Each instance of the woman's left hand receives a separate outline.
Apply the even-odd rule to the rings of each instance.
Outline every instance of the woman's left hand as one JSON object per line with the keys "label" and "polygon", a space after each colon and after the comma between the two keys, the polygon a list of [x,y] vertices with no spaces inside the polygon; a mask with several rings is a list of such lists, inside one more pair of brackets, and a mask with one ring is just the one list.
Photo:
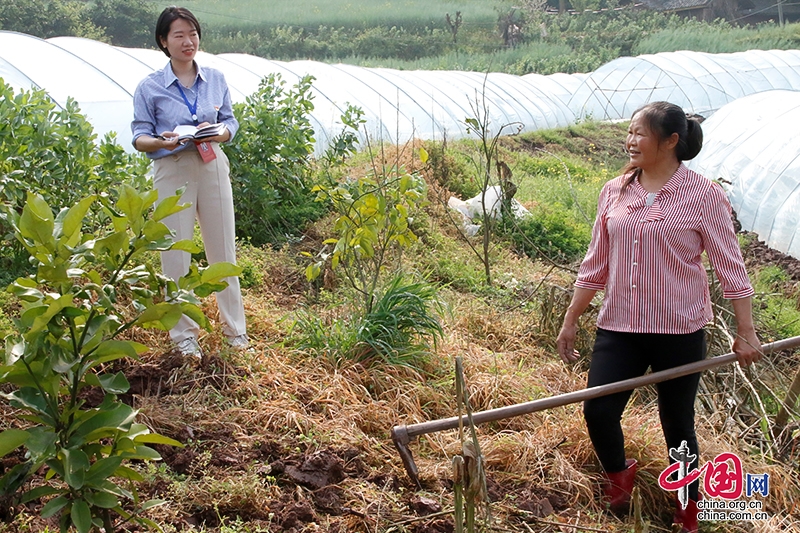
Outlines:
{"label": "woman's left hand", "polygon": [[756,334],[753,323],[751,297],[730,300],[732,305],[736,319],[737,329],[737,334],[733,344],[733,351],[737,356],[737,360],[741,366],[746,367],[753,363],[760,361],[763,355],[761,351],[761,343]]}
{"label": "woman's left hand", "polygon": [[[223,134],[211,137],[204,138],[204,141],[222,143],[228,141],[230,138],[230,131],[226,129]],[[199,129],[212,125],[208,122],[203,122],[196,127]]]}
{"label": "woman's left hand", "polygon": [[750,329],[742,332],[738,332],[733,344],[733,351],[737,356],[737,360],[741,366],[746,367],[761,360],[763,354],[761,350],[761,344],[754,330]]}

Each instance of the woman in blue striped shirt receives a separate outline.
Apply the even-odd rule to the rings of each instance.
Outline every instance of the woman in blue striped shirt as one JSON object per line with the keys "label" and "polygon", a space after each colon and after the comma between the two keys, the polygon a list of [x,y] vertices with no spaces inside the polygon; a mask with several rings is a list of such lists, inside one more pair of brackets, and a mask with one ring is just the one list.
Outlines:
{"label": "woman in blue striped shirt", "polygon": [[[154,72],[141,81],[134,94],[133,146],[154,160],[154,185],[162,199],[172,195],[181,187],[186,187],[181,199],[192,206],[164,220],[178,240],[193,238],[195,219],[199,222],[208,262],[236,262],[234,208],[228,160],[218,144],[232,139],[239,126],[233,115],[229,90],[222,72],[198,65],[195,58],[200,46],[201,26],[189,9],[168,6],[161,14],[156,25],[156,43],[170,60],[163,69]],[[230,345],[237,349],[247,348],[248,344],[243,304],[238,277],[226,278],[228,287],[216,295],[223,331]],[[169,333],[181,354],[201,358],[202,354],[198,341],[200,326],[185,314]],[[175,250],[161,253],[163,272],[176,281],[188,272],[191,258],[189,253]],[[190,125],[201,127],[218,123],[226,125],[222,133],[199,142],[181,142],[174,131],[177,126]]]}

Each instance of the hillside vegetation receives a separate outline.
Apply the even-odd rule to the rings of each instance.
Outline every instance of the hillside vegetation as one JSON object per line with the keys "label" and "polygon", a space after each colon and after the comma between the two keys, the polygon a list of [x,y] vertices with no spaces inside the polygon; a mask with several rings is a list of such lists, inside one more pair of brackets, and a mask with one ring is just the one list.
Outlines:
{"label": "hillside vegetation", "polygon": [[[520,75],[530,73],[589,72],[618,57],[667,51],[735,52],[753,49],[792,49],[800,45],[800,25],[766,23],[753,27],[740,27],[721,19],[706,23],[648,10],[634,4],[609,0],[575,2],[576,10],[557,14],[558,2],[495,0],[452,0],[377,2],[370,0],[275,0],[268,2],[249,1],[189,0],[184,4],[195,12],[204,27],[202,49],[211,53],[246,53],[277,60],[306,59],[402,69],[430,69],[494,71]],[[19,31],[45,38],[60,35],[76,35],[122,46],[154,48],[152,32],[158,12],[171,3],[152,0],[102,0],[79,2],[72,0],[19,0],[0,4],[0,29]]]}

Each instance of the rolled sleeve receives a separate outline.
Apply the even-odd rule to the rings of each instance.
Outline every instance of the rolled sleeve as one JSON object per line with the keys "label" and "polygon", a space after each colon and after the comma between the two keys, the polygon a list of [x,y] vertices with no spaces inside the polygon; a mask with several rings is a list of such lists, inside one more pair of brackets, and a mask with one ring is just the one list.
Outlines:
{"label": "rolled sleeve", "polygon": [[602,190],[598,200],[598,206],[596,219],[592,231],[591,241],[586,255],[580,266],[575,286],[581,288],[593,290],[603,290],[607,284],[609,269],[609,237],[606,224],[609,193],[608,183]]}
{"label": "rolled sleeve", "polygon": [[154,110],[148,103],[147,91],[145,82],[138,84],[133,97],[133,104],[134,118],[131,124],[132,138],[132,143],[135,149],[137,139],[143,135],[147,135],[151,136],[155,135],[156,121]]}
{"label": "rolled sleeve", "polygon": [[754,295],[754,290],[750,282],[732,222],[732,211],[730,203],[722,188],[717,183],[712,183],[703,205],[701,231],[704,244],[708,257],[720,282],[724,299],[739,299]]}
{"label": "rolled sleeve", "polygon": [[230,134],[229,142],[234,138],[238,130],[239,125],[233,113],[232,105],[229,88],[223,79],[224,87],[224,93],[222,106],[220,108],[218,114],[218,122],[225,124]]}

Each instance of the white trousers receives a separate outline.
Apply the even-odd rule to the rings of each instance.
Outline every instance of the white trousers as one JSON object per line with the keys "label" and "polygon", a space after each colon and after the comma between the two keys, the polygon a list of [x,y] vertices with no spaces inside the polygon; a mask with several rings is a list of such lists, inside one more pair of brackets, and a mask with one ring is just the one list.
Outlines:
{"label": "white trousers", "polygon": [[[199,222],[208,263],[227,262],[236,263],[234,209],[228,159],[217,143],[211,143],[217,159],[205,164],[196,150],[190,149],[158,159],[154,161],[154,185],[161,199],[174,195],[177,189],[187,186],[179,203],[192,203],[189,207],[162,220],[173,231],[175,240],[193,239],[195,219]],[[231,337],[246,333],[244,309],[238,277],[225,278],[228,284],[227,288],[215,294],[224,335]],[[165,275],[175,280],[188,273],[192,256],[186,251],[168,251],[161,253],[162,268]],[[177,343],[189,337],[199,337],[200,326],[184,314],[170,333],[172,340]]]}

